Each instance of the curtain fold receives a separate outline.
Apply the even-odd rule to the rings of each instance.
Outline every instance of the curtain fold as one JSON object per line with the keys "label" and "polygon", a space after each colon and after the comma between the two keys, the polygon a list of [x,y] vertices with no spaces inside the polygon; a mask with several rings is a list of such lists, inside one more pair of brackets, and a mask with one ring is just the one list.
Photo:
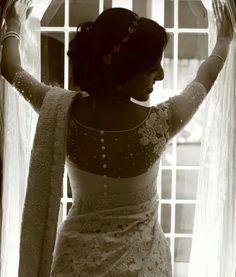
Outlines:
{"label": "curtain fold", "polygon": [[[3,192],[2,201],[3,211],[1,245],[1,276],[8,277],[18,277],[19,252],[20,232],[22,216],[28,173],[30,157],[38,116],[28,104],[24,101],[23,97],[16,92],[7,82],[4,82],[4,101],[3,110],[4,118],[4,128],[3,139],[4,143],[3,152]],[[40,79],[40,31],[40,20],[52,0],[41,0],[34,3],[34,8],[30,19],[23,24],[21,30],[21,39],[20,50],[22,67],[30,73],[37,79]],[[8,1],[8,5],[13,1]]]}
{"label": "curtain fold", "polygon": [[[199,177],[198,182],[197,201],[195,215],[194,227],[191,254],[188,277],[225,277],[235,277],[236,261],[236,158],[236,60],[235,56],[236,50],[236,28],[235,19],[232,8],[235,4],[234,0],[225,0],[224,2],[230,12],[230,16],[234,27],[234,36],[225,65],[206,100],[204,119],[204,128],[202,140]],[[216,38],[216,28],[212,8],[212,0],[203,0],[204,5],[208,9],[209,19],[209,50],[211,51],[214,45]]]}

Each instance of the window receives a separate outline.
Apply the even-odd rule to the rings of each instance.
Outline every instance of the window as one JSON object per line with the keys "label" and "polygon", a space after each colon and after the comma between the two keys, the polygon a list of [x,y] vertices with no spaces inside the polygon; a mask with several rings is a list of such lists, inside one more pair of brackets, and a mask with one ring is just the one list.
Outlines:
{"label": "window", "polygon": [[[202,130],[202,118],[200,109],[193,119],[172,141],[168,147],[163,157],[159,177],[159,194],[161,198],[161,207],[160,218],[163,229],[170,241],[170,245],[172,254],[173,276],[178,277],[187,277],[189,259],[190,259],[191,242],[193,227],[196,197],[199,163],[200,141]],[[168,45],[164,54],[163,66],[165,71],[165,78],[163,84],[163,99],[168,99],[169,97],[179,93],[185,88],[187,84],[193,80],[200,64],[208,56],[208,20],[207,13],[201,1],[173,0],[164,0],[164,25],[168,32],[170,37]]]}
{"label": "window", "polygon": [[[155,20],[166,28],[170,37],[169,42],[164,54],[163,65],[165,72],[165,80],[157,85],[149,104],[153,105],[181,92],[194,77],[200,64],[208,56],[208,23],[207,12],[200,1],[176,0],[66,0],[53,0],[46,12],[41,22],[41,31],[42,81],[69,89],[75,89],[72,84],[71,71],[67,55],[69,42],[76,30],[77,25],[82,22],[93,20],[105,9],[113,7],[123,7],[131,9],[141,15]],[[201,109],[190,123],[175,137],[168,146],[162,160],[158,178],[158,189],[160,197],[160,209],[159,218],[166,236],[169,240],[172,254],[173,276],[178,277],[187,277],[187,273],[190,254],[197,186],[200,141],[202,129]],[[72,202],[69,181],[65,173],[61,203],[60,222],[65,219]]]}

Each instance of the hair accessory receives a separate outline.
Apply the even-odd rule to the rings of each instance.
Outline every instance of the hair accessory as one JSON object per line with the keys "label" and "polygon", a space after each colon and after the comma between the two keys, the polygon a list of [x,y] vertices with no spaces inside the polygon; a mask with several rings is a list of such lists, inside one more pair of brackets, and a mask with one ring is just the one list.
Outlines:
{"label": "hair accessory", "polygon": [[112,62],[112,58],[114,54],[119,52],[121,49],[123,43],[127,42],[130,38],[130,37],[136,30],[138,25],[139,17],[137,14],[134,14],[134,19],[131,26],[129,26],[128,30],[128,34],[124,37],[122,38],[120,43],[114,46],[113,47],[113,51],[107,55],[103,56],[103,60],[106,65],[110,65]]}
{"label": "hair accessory", "polygon": [[18,33],[11,31],[12,32],[7,32],[4,36],[2,42],[2,43],[8,38],[13,37],[19,40],[20,42],[20,35],[19,37]]}
{"label": "hair accessory", "polygon": [[215,57],[219,59],[224,63],[225,63],[225,61],[221,56],[216,54],[213,54],[209,56],[211,57]]}

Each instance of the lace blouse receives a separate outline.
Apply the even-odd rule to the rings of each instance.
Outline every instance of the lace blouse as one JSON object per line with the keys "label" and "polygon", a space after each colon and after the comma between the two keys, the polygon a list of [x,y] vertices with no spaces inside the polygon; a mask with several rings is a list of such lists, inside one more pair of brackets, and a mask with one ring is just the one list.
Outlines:
{"label": "lace blouse", "polygon": [[80,123],[78,118],[71,118],[69,124],[69,128],[67,144],[67,159],[77,165],[81,169],[96,174],[118,178],[124,178],[136,176],[147,172],[157,160],[159,160],[170,138],[178,131],[191,119],[206,95],[206,91],[202,84],[193,81],[184,91],[182,94],[171,98],[167,101],[156,106],[150,107],[148,115],[145,120],[138,125],[128,130],[116,131],[114,122],[114,130],[99,130],[84,125]]}
{"label": "lace blouse", "polygon": [[[182,93],[171,98],[165,102],[156,106],[150,107],[148,117],[138,125],[128,130],[119,131],[115,131],[98,130],[81,124],[77,118],[71,118],[69,122],[67,142],[67,159],[76,164],[79,168],[92,173],[114,177],[129,177],[136,176],[145,172],[159,159],[164,150],[168,140],[183,128],[193,116],[207,94],[206,90],[202,84],[198,82],[191,82]],[[23,70],[18,72],[14,79],[14,86],[32,106],[36,112],[40,113],[40,103],[43,97],[50,87],[38,82],[28,73]],[[84,92],[84,96],[88,95]]]}

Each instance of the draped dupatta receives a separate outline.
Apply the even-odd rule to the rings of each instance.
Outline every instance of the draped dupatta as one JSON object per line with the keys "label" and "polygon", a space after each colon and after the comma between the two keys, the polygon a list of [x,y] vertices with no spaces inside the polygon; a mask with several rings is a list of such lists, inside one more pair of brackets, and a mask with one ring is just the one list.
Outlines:
{"label": "draped dupatta", "polygon": [[63,179],[66,149],[66,136],[70,106],[75,96],[81,96],[80,92],[78,95],[74,92],[67,91],[57,88],[53,88],[47,93],[41,109],[36,131],[31,157],[27,188],[21,233],[20,256],[19,277],[23,277],[27,276],[34,277],[49,277],[56,235],[58,216]]}
{"label": "draped dupatta", "polygon": [[[232,8],[235,4],[234,0],[225,0],[226,7],[230,13],[230,18],[234,28],[234,35],[224,67],[209,95],[206,100],[204,120],[204,129],[202,141],[200,165],[198,184],[197,201],[190,263],[188,277],[221,277],[225,276],[230,277],[235,277],[236,261],[236,156],[236,54],[236,29],[235,16]],[[212,0],[204,0],[203,2],[209,13],[209,31],[210,52],[213,47],[216,39],[216,28],[212,8]]]}

